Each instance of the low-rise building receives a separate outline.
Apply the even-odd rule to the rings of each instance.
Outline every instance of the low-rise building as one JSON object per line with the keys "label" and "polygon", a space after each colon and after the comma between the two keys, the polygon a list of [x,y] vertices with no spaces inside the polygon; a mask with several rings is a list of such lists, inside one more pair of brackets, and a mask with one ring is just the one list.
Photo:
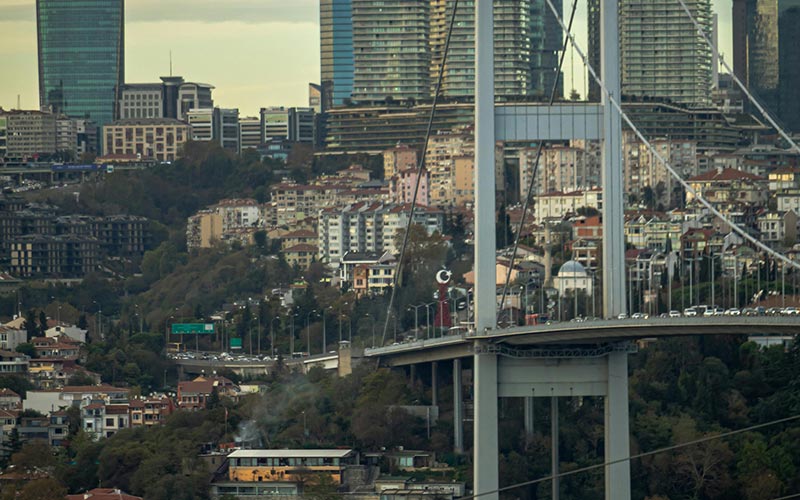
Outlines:
{"label": "low-rise building", "polygon": [[537,196],[534,200],[534,219],[537,223],[541,223],[547,220],[556,220],[563,219],[569,216],[578,214],[578,209],[583,208],[590,208],[598,211],[602,211],[602,190],[598,188],[582,191],[575,191],[566,193],[560,192],[552,192]]}
{"label": "low-rise building", "polygon": [[26,355],[18,352],[12,351],[0,350],[0,374],[25,374],[28,372],[29,362],[30,358]]}
{"label": "low-rise building", "polygon": [[129,422],[131,427],[145,426],[145,427],[163,423],[166,419],[175,409],[172,399],[166,396],[156,397],[138,398],[132,399],[129,403],[129,409],[130,415]]}
{"label": "low-rise building", "polygon": [[27,342],[27,331],[20,328],[14,328],[4,325],[0,327],[0,349],[10,351],[15,351],[18,345]]}
{"label": "low-rise building", "polygon": [[758,216],[757,221],[761,237],[760,240],[765,243],[772,246],[778,246],[785,245],[790,247],[797,242],[798,232],[798,214],[792,210],[784,212],[772,211],[768,211]]}
{"label": "low-rise building", "polygon": [[295,245],[281,250],[281,253],[286,261],[290,266],[295,266],[302,270],[308,269],[308,267],[318,258],[318,246],[307,244],[297,244]]}

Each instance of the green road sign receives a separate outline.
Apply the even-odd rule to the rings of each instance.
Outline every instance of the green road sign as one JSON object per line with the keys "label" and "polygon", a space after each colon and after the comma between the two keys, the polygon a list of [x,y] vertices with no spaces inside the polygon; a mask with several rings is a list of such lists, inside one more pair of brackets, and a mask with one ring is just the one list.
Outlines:
{"label": "green road sign", "polygon": [[214,324],[210,323],[175,323],[171,325],[171,333],[175,335],[190,334],[214,334]]}
{"label": "green road sign", "polygon": [[240,338],[231,338],[230,341],[230,348],[233,349],[241,349],[242,347],[242,339]]}

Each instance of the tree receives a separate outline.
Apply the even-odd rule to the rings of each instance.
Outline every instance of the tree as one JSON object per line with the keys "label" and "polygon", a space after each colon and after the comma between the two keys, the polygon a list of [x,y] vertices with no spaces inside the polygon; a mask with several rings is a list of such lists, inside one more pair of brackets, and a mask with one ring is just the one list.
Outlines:
{"label": "tree", "polygon": [[34,344],[26,342],[20,344],[15,348],[16,352],[24,354],[32,358],[36,358],[38,357]]}
{"label": "tree", "polygon": [[68,490],[56,480],[51,478],[35,479],[25,485],[20,492],[17,500],[52,500],[65,498]]}
{"label": "tree", "polygon": [[36,324],[36,316],[34,310],[29,310],[26,315],[24,326],[27,332],[27,340],[30,342],[35,337],[39,336],[39,330]]}
{"label": "tree", "polygon": [[24,444],[20,450],[12,455],[11,460],[12,464],[24,470],[32,470],[35,468],[43,468],[50,467],[56,464],[56,460],[50,447],[45,441],[35,440]]}

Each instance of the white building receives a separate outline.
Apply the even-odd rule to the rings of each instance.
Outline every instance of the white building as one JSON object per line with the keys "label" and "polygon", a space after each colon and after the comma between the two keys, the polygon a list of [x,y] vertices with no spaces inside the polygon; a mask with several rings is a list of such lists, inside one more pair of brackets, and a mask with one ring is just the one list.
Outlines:
{"label": "white building", "polygon": [[559,192],[553,192],[537,196],[534,200],[535,205],[534,212],[534,218],[535,222],[540,223],[549,219],[562,219],[567,216],[577,214],[578,209],[583,207],[596,209],[602,211],[602,191],[599,187],[584,191],[576,191],[567,193]]}
{"label": "white building", "polygon": [[589,295],[593,295],[592,283],[592,279],[581,264],[575,261],[570,260],[563,264],[559,270],[557,275],[554,279],[554,284],[562,298],[569,290],[571,294],[576,290],[583,292]]}

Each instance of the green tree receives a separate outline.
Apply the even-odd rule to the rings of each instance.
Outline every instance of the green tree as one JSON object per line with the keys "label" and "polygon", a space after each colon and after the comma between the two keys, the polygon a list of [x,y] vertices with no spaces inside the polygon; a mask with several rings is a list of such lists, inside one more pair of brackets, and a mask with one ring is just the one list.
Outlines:
{"label": "green tree", "polygon": [[25,342],[27,343],[22,343],[18,345],[15,349],[15,351],[26,355],[32,358],[37,358],[38,356],[34,345],[31,343]]}
{"label": "green tree", "polygon": [[52,500],[65,498],[68,490],[56,480],[51,478],[44,478],[42,479],[36,479],[26,484],[21,490],[17,498],[20,500]]}

